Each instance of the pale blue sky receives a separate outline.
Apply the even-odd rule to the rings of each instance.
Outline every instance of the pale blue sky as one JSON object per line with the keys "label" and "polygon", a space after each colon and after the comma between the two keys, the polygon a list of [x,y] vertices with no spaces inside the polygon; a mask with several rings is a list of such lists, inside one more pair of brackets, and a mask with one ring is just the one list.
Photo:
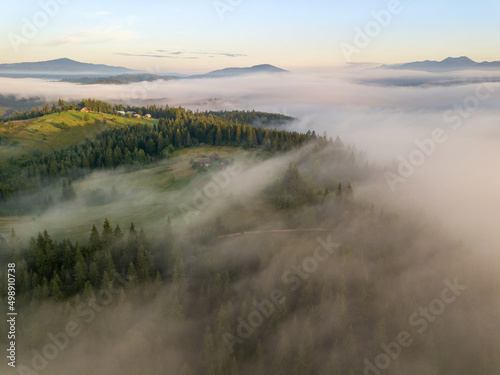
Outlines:
{"label": "pale blue sky", "polygon": [[[372,12],[388,9],[389,0],[314,0],[304,1],[262,0],[199,0],[139,1],[123,0],[119,2],[103,0],[0,0],[0,10],[3,15],[0,27],[0,63],[45,60],[66,57],[80,61],[124,66],[132,68],[187,73],[204,71],[231,66],[245,66],[268,63],[292,70],[311,68],[318,69],[347,64],[340,46],[342,42],[353,46],[357,28],[364,30],[368,23],[373,20]],[[429,59],[439,60],[451,56],[466,55],[476,60],[500,60],[500,52],[496,44],[500,36],[500,2],[492,0],[460,1],[455,0],[400,0],[402,11],[392,16],[392,20],[370,39],[370,43],[349,56],[352,62],[371,62],[390,63]],[[27,21],[38,23],[38,30],[29,35],[24,29]],[[223,14],[215,9],[215,3],[228,8]],[[41,4],[58,3],[47,11]]]}

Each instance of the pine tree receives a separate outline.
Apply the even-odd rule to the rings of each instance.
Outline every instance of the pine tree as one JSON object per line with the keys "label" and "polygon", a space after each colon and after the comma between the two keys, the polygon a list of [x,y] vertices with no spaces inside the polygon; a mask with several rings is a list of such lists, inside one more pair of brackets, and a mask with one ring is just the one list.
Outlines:
{"label": "pine tree", "polygon": [[237,125],[236,128],[236,139],[235,137],[236,146],[239,146],[241,143],[241,126]]}
{"label": "pine tree", "polygon": [[145,233],[142,227],[141,228],[139,232],[138,239],[138,245],[141,246],[146,246],[147,248],[147,238]]}
{"label": "pine tree", "polygon": [[177,149],[182,148],[182,140],[181,135],[179,129],[177,129],[175,135],[175,146]]}
{"label": "pine tree", "polygon": [[110,244],[112,239],[113,231],[109,222],[108,218],[105,218],[105,220],[103,224],[103,228],[102,232],[101,237],[102,248],[106,249]]}
{"label": "pine tree", "polygon": [[94,261],[92,261],[89,265],[88,278],[91,283],[92,286],[94,287],[98,287],[99,285],[99,273],[97,263]]}
{"label": "pine tree", "polygon": [[128,267],[130,262],[135,262],[138,248],[138,235],[135,229],[133,222],[132,222],[129,229],[127,237],[126,245],[120,260],[120,268]]}
{"label": "pine tree", "polygon": [[132,289],[135,285],[137,281],[137,273],[134,264],[131,262],[130,262],[127,273],[127,288]]}
{"label": "pine tree", "polygon": [[222,145],[222,135],[220,127],[217,127],[216,137],[215,140],[215,144],[218,145]]}
{"label": "pine tree", "polygon": [[79,291],[83,288],[85,283],[87,280],[87,266],[85,261],[81,253],[79,248],[77,248],[75,256],[75,264],[73,272],[75,283],[75,287],[77,291]]}
{"label": "pine tree", "polygon": [[57,273],[54,270],[54,274],[51,281],[50,286],[50,293],[53,298],[58,301],[63,299],[63,294],[61,290],[62,283]]}
{"label": "pine tree", "polygon": [[123,234],[119,225],[117,224],[115,228],[113,233],[115,242],[116,241],[118,241],[122,240],[123,236]]}
{"label": "pine tree", "polygon": [[106,256],[106,260],[105,265],[104,272],[107,272],[108,276],[112,277],[111,276],[116,272],[116,267],[112,257],[110,253],[108,252]]}
{"label": "pine tree", "polygon": [[92,255],[101,250],[102,247],[99,233],[96,228],[93,224],[91,231],[88,247],[88,256]]}
{"label": "pine tree", "polygon": [[45,300],[49,297],[50,293],[50,289],[48,281],[46,277],[44,277],[42,282],[41,297],[40,295],[41,300]]}
{"label": "pine tree", "polygon": [[142,245],[140,245],[138,250],[137,259],[137,273],[139,281],[143,282],[146,281],[150,281],[149,261],[147,252]]}
{"label": "pine tree", "polygon": [[87,281],[84,286],[83,292],[82,294],[83,302],[84,300],[87,304],[91,304],[93,300],[94,301],[95,301],[95,297],[94,290],[92,286],[90,281]]}

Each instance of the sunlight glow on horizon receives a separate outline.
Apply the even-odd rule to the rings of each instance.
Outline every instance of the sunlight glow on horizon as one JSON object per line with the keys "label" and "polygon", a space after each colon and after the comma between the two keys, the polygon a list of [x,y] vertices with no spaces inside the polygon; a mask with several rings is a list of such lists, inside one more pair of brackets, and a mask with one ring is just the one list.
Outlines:
{"label": "sunlight glow on horizon", "polygon": [[[308,3],[291,4],[284,1],[270,3],[263,0],[246,1],[217,10],[212,0],[172,1],[168,4],[145,0],[138,8],[136,1],[124,0],[119,7],[109,1],[90,0],[83,4],[75,1],[51,0],[40,1],[28,0],[21,3],[0,1],[0,8],[9,16],[0,28],[0,63],[50,60],[64,57],[83,62],[112,65],[147,71],[194,73],[229,67],[241,67],[268,63],[289,70],[324,69],[348,65],[340,46],[343,42],[360,50],[351,56],[352,63],[373,62],[384,64],[426,60],[441,60],[447,57],[467,56],[476,61],[500,60],[500,55],[494,53],[494,37],[500,33],[500,26],[497,21],[500,11],[500,5],[488,0],[465,4],[445,0],[437,4],[429,0],[414,2],[407,0],[373,1],[363,0],[353,3],[346,1],[329,2],[325,0],[315,0]],[[357,48],[354,41],[359,31],[372,33],[366,46]],[[384,20],[384,15],[395,1],[401,11]],[[379,30],[375,29],[374,22],[379,22]]]}

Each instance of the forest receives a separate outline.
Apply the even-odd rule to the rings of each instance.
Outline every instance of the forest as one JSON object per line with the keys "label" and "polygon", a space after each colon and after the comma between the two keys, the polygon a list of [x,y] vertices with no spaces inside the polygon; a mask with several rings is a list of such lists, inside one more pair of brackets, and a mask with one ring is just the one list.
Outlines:
{"label": "forest", "polygon": [[[454,375],[495,373],[498,368],[498,339],[483,333],[492,330],[488,322],[478,318],[481,311],[496,311],[490,286],[499,276],[485,271],[469,246],[444,234],[439,227],[415,210],[403,210],[369,189],[382,171],[365,161],[363,151],[323,135],[286,131],[248,124],[255,119],[253,112],[212,113],[167,107],[157,123],[112,127],[79,144],[48,153],[22,163],[10,163],[2,175],[2,212],[19,214],[18,197],[44,196],[47,186],[59,186],[60,196],[46,195],[37,216],[0,237],[1,262],[16,265],[17,303],[23,319],[18,321],[18,370],[23,374],[60,373],[89,374],[111,368],[110,373],[164,373],[224,375],[245,374],[349,375],[385,373],[392,375],[411,373]],[[204,207],[191,214],[193,220],[185,221],[179,207],[210,185],[214,175],[228,173],[221,168],[193,168],[192,153],[179,160],[181,152],[195,150],[201,155],[204,149],[215,150],[241,169]],[[457,291],[451,304],[439,299],[451,286]],[[90,183],[95,180],[111,198],[102,200]],[[95,100],[84,104],[94,110],[106,109],[106,103]],[[453,348],[457,339],[468,355],[457,356]],[[85,226],[85,236],[78,236],[72,225]],[[144,175],[147,189],[133,186]],[[183,182],[170,181],[174,167]],[[7,303],[8,291],[2,287],[0,300]],[[405,345],[392,350],[403,336]],[[7,327],[1,326],[0,335],[5,337]],[[29,202],[27,212],[37,206]]]}
{"label": "forest", "polygon": [[[310,162],[336,161],[332,171],[342,179],[341,165],[349,161],[349,154],[327,143],[323,148],[311,149],[298,158],[298,164],[289,164],[282,175],[251,199],[239,203],[250,208],[262,200],[281,219],[268,221],[262,212],[261,228],[294,228],[290,233],[234,234],[234,223],[226,221],[224,211],[213,214],[212,219],[204,224],[182,228],[167,217],[162,231],[148,234],[134,223],[124,229],[105,218],[102,224],[89,227],[88,240],[82,243],[52,238],[46,230],[26,242],[14,231],[1,245],[8,250],[2,256],[17,265],[18,305],[23,306],[24,320],[19,323],[23,354],[19,358],[23,371],[62,371],[83,352],[94,357],[94,361],[77,362],[77,374],[89,373],[103,366],[109,359],[98,354],[106,348],[115,348],[120,359],[113,367],[122,371],[161,373],[166,370],[183,374],[353,374],[362,373],[381,351],[380,343],[390,344],[402,330],[411,332],[412,346],[387,370],[388,374],[400,374],[410,369],[426,370],[412,359],[432,356],[434,366],[446,375],[473,368],[478,364],[471,359],[482,354],[485,374],[496,366],[495,347],[481,348],[472,343],[466,345],[471,356],[455,357],[449,349],[457,334],[464,339],[469,330],[461,323],[460,314],[476,297],[465,292],[447,311],[449,326],[420,319],[409,325],[407,319],[418,307],[413,299],[415,295],[432,295],[443,288],[443,277],[467,286],[476,267],[472,261],[467,268],[455,260],[468,250],[443,237],[430,225],[405,215],[401,216],[356,198],[355,185],[341,186],[330,192],[317,175],[306,173]],[[63,355],[52,360],[46,349],[55,333],[62,332],[68,321],[79,327],[78,344],[69,344]],[[410,267],[425,274],[425,286],[400,280]],[[317,227],[325,229],[315,234],[307,232],[312,222],[308,217],[312,209]],[[45,327],[35,323],[48,314],[53,318]],[[318,244],[327,250],[319,257]],[[477,295],[488,295],[486,290],[477,289]],[[433,238],[432,242],[421,243],[420,238]],[[396,234],[392,236],[381,235],[382,231]]]}
{"label": "forest", "polygon": [[[218,114],[193,112],[182,108],[161,108],[156,112],[154,107],[143,109],[152,112],[156,115],[164,115],[154,127],[143,125],[133,125],[123,128],[114,128],[102,132],[93,140],[87,140],[77,145],[36,158],[20,164],[14,163],[0,172],[0,209],[8,210],[6,203],[11,195],[20,191],[35,192],[41,188],[61,179],[76,180],[95,170],[113,169],[119,166],[145,165],[169,156],[177,150],[201,145],[226,146],[249,148],[259,148],[269,155],[279,152],[286,152],[311,140],[327,142],[326,136],[318,137],[315,133],[301,134],[296,132],[280,131],[263,127],[254,127],[242,121],[252,121],[263,114],[246,112],[222,113]],[[111,105],[97,100],[84,100],[82,105],[93,111],[111,111]],[[59,110],[67,109],[66,102],[59,100]],[[279,119],[281,115],[276,115],[270,119]],[[8,138],[2,137],[4,143]]]}
{"label": "forest", "polygon": [[[16,111],[11,110],[0,118],[0,123],[7,121],[23,120],[41,117],[48,114],[71,110],[79,110],[86,108],[91,111],[100,112],[111,113],[115,114],[119,111],[132,111],[141,114],[149,114],[154,118],[158,119],[163,118],[168,119],[177,118],[177,111],[185,111],[185,109],[166,106],[165,107],[154,105],[140,107],[120,104],[113,104],[102,101],[88,98],[90,99],[83,99],[77,103],[73,102],[69,103],[61,99],[51,104],[47,103],[33,107],[30,110]],[[202,112],[207,116],[212,115],[228,122],[268,127],[274,127],[283,125],[295,119],[292,117],[280,114],[255,111],[242,111],[235,110],[231,111],[208,111]],[[18,106],[17,101],[13,98],[4,98],[0,96],[0,99],[5,101],[5,105],[11,105]],[[195,114],[199,115],[198,110]]]}

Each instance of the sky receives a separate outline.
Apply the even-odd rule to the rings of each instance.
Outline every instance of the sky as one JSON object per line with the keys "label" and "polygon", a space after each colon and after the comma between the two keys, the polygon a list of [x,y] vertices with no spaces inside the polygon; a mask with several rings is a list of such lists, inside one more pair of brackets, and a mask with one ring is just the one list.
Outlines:
{"label": "sky", "polygon": [[0,0],[0,11],[5,15],[0,26],[0,63],[50,60],[64,57],[84,62],[114,65],[153,72],[199,73],[215,69],[236,66],[240,67],[268,63],[290,70],[323,69],[354,63],[374,62],[381,63],[396,63],[420,60],[441,60],[450,56],[456,57],[465,55],[477,61],[500,60],[500,53],[495,43],[500,33],[500,2],[493,0],[461,1],[443,0],[320,0],[298,1],[266,0],[197,0],[142,1],[73,0]]}

